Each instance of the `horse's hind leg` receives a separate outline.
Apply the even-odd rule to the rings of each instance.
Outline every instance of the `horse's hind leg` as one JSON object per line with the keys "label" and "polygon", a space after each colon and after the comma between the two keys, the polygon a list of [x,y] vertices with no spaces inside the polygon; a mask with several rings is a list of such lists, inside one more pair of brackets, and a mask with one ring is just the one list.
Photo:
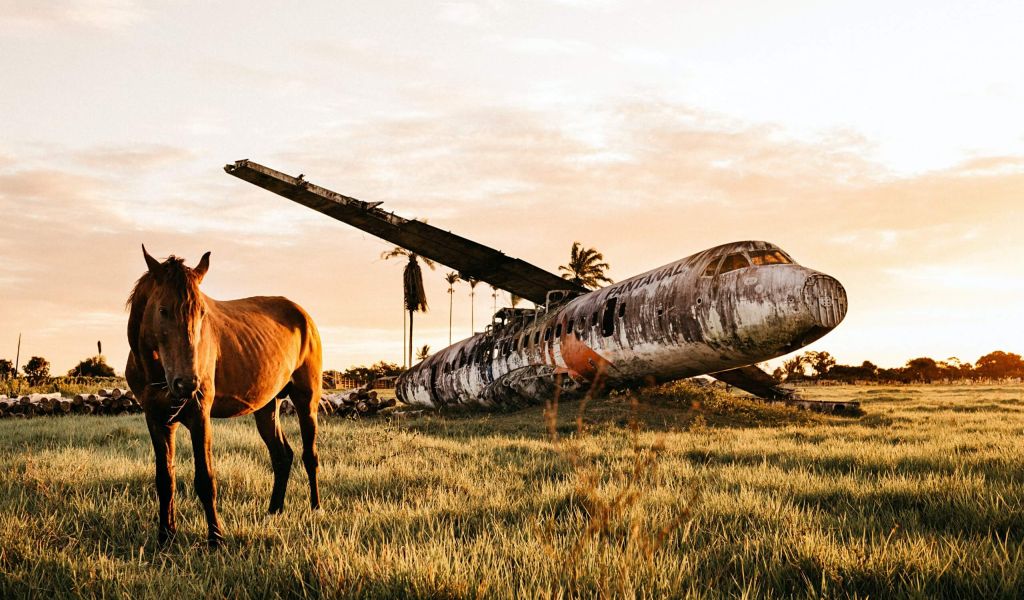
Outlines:
{"label": "horse's hind leg", "polygon": [[312,383],[300,383],[293,381],[290,395],[295,407],[299,422],[303,446],[302,460],[309,479],[311,508],[318,509],[320,505],[318,487],[318,469],[319,461],[316,446],[317,426],[317,412],[319,407],[320,393],[319,381]]}
{"label": "horse's hind leg", "polygon": [[274,398],[263,407],[255,412],[255,419],[258,430],[268,449],[274,474],[274,482],[270,502],[269,513],[277,513],[282,512],[290,470],[293,459],[293,452],[284,436],[279,420],[279,399]]}

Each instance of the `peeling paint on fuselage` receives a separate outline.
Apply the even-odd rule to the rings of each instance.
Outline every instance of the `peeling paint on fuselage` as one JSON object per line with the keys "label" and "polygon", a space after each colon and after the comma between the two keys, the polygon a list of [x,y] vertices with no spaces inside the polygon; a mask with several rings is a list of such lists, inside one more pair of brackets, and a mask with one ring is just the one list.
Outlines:
{"label": "peeling paint on fuselage", "polygon": [[[484,332],[441,350],[399,377],[396,393],[403,402],[429,406],[473,404],[511,406],[545,401],[559,384],[565,393],[588,388],[598,376],[611,385],[642,381],[662,381],[719,372],[775,358],[809,344],[834,328],[846,313],[846,295],[841,285],[831,277],[798,265],[772,243],[749,241],[720,246],[553,306],[535,310],[503,311],[504,319]],[[752,255],[775,251],[785,257],[786,264],[750,265]],[[749,266],[725,270],[726,259],[739,254]]]}

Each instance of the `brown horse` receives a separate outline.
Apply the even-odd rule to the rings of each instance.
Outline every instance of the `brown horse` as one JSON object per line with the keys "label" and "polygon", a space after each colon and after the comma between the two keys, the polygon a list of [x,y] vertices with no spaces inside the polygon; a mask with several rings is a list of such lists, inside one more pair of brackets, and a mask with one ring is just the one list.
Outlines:
{"label": "brown horse", "polygon": [[208,251],[194,269],[172,255],[161,264],[142,248],[149,271],[137,281],[129,299],[128,337],[131,350],[125,371],[128,383],[144,408],[156,458],[156,484],[159,500],[159,540],[162,545],[175,534],[174,495],[174,435],[179,422],[191,432],[195,464],[195,488],[206,514],[209,546],[216,547],[224,539],[216,510],[216,488],[211,459],[211,417],[226,418],[255,413],[256,426],[269,451],[275,477],[268,510],[273,514],[282,510],[293,453],[279,424],[279,400],[288,395],[296,407],[303,445],[302,459],[309,479],[311,508],[319,508],[316,438],[322,362],[320,337],[311,317],[301,308],[284,297],[255,297],[221,302],[204,295],[198,288],[210,265]]}

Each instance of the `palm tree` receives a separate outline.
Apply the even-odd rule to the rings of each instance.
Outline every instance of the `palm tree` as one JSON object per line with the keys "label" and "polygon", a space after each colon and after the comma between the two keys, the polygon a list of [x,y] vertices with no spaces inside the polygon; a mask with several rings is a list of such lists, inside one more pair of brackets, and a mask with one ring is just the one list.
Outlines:
{"label": "palm tree", "polygon": [[[429,268],[433,270],[435,266],[434,262],[405,249],[400,247],[396,247],[391,250],[381,254],[381,258],[385,260],[400,257],[407,257],[408,261],[403,271],[403,310],[408,312],[409,319],[408,354],[408,365],[412,366],[413,348],[414,312],[427,311],[427,302],[422,277],[422,273],[417,259],[422,258]],[[405,358],[404,321],[403,324],[403,361]]]}
{"label": "palm tree", "polygon": [[512,308],[515,308],[519,303],[522,299],[521,297],[513,293],[510,293],[510,304]]}
{"label": "palm tree", "polygon": [[453,271],[446,274],[445,279],[449,286],[447,290],[450,298],[449,323],[449,346],[452,342],[452,326],[453,306],[454,284],[461,280],[458,273]]}
{"label": "palm tree", "polygon": [[465,278],[471,289],[471,335],[475,334],[475,288],[480,280],[473,277],[469,277]]}
{"label": "palm tree", "polygon": [[492,291],[493,306],[492,311],[492,315],[497,312],[496,307],[497,299],[499,288],[498,288],[492,284],[487,284],[491,287]]}
{"label": "palm tree", "polygon": [[559,266],[559,271],[564,271],[561,277],[590,289],[596,289],[602,282],[613,283],[613,281],[605,275],[605,271],[609,266],[604,260],[603,255],[594,248],[583,249],[579,242],[574,242],[571,249],[571,256],[568,264]]}
{"label": "palm tree", "polygon": [[416,357],[419,362],[425,360],[430,356],[430,345],[424,345],[416,351]]}

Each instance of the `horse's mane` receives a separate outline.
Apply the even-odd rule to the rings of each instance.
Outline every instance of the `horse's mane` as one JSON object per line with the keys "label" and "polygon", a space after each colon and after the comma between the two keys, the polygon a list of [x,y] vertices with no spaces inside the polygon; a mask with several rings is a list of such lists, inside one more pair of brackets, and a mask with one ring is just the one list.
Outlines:
{"label": "horse's mane", "polygon": [[[162,274],[159,284],[167,287],[179,295],[180,303],[181,317],[186,318],[193,316],[198,310],[200,305],[199,277],[194,270],[186,266],[183,258],[171,255],[161,264]],[[152,273],[146,271],[135,283],[126,303],[126,308],[134,310],[143,308],[149,295],[158,283]]]}

